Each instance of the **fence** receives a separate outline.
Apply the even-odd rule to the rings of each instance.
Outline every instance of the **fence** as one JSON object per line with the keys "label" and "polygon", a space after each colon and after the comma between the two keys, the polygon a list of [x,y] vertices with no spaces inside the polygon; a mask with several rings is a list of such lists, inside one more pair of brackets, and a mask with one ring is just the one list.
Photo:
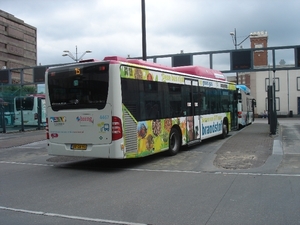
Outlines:
{"label": "fence", "polygon": [[[29,130],[44,129],[45,125],[45,109],[43,97],[42,93],[44,92],[43,88],[40,88],[38,84],[29,84],[0,84],[0,133],[15,132]],[[38,98],[34,96],[39,96]]]}

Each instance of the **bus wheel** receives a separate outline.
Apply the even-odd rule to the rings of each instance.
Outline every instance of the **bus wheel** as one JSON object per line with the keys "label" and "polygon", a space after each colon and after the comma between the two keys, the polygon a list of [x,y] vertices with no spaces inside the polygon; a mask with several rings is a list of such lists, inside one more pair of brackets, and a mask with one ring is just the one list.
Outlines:
{"label": "bus wheel", "polygon": [[221,138],[223,138],[223,139],[227,137],[228,131],[228,125],[226,121],[223,121],[222,131]]}
{"label": "bus wheel", "polygon": [[170,132],[169,141],[169,150],[167,151],[168,155],[172,156],[177,154],[179,152],[181,145],[180,135],[178,130],[176,128],[172,128]]}

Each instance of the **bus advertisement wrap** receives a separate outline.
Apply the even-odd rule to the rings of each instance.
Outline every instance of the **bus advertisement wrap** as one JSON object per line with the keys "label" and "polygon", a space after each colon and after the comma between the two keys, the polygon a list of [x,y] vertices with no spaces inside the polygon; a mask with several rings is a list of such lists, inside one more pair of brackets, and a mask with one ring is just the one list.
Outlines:
{"label": "bus advertisement wrap", "polygon": [[220,114],[212,115],[205,115],[201,116],[201,131],[202,139],[205,139],[210,137],[215,136],[219,134],[222,134],[223,120],[224,116],[225,117],[224,113]]}

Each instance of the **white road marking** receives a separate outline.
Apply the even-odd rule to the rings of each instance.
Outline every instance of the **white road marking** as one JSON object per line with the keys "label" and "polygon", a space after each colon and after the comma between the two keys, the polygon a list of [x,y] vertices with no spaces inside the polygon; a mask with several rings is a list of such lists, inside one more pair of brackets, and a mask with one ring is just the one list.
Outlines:
{"label": "white road marking", "polygon": [[31,163],[14,162],[2,161],[0,161],[0,164],[8,164],[23,165],[38,166],[50,167],[55,166],[50,164],[45,164]]}
{"label": "white road marking", "polygon": [[95,218],[84,217],[72,216],[62,214],[50,213],[38,211],[34,211],[22,209],[12,208],[1,206],[0,205],[0,210],[6,210],[16,212],[18,212],[30,214],[47,216],[52,217],[57,217],[69,219],[79,220],[93,222],[98,222],[114,224],[129,225],[148,225],[143,223],[126,222],[124,221],[110,220]]}
{"label": "white road marking", "polygon": [[[147,172],[155,172],[174,173],[178,173],[197,174],[207,174],[226,175],[240,175],[259,176],[272,176],[291,177],[300,177],[300,174],[284,174],[268,173],[242,172],[232,172],[220,171],[210,172],[181,170],[164,170],[144,169],[138,169],[118,168],[120,169],[129,170],[127,171]],[[39,166],[50,167],[59,166],[59,164],[53,165],[55,164],[46,164],[28,163],[16,162],[0,161],[0,164],[9,164],[22,165],[35,166]],[[63,167],[68,167],[65,165],[63,165]]]}

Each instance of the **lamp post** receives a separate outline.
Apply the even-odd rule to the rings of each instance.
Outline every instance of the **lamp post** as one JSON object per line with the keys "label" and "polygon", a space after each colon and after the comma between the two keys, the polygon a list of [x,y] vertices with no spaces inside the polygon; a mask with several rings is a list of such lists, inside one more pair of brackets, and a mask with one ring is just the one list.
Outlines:
{"label": "lamp post", "polygon": [[141,0],[141,5],[142,21],[142,50],[143,60],[146,61],[147,59],[146,42],[146,23],[145,6],[145,0]]}
{"label": "lamp post", "polygon": [[253,37],[258,35],[255,33],[251,33],[239,43],[237,43],[237,40],[236,29],[234,29],[234,32],[230,32],[230,34],[232,37],[233,43],[235,47],[236,50],[238,46],[239,46],[250,37]]}
{"label": "lamp post", "polygon": [[93,52],[88,50],[86,51],[78,58],[77,45],[76,47],[76,51],[75,56],[68,50],[66,50],[62,51],[66,53],[61,56],[68,56],[76,62],[80,61],[86,53],[90,53]]}
{"label": "lamp post", "polygon": [[[230,32],[230,34],[232,38],[233,43],[236,51],[237,49],[238,45],[239,46],[250,37],[253,37],[258,35],[254,33],[251,33],[239,43],[237,41],[236,29],[235,27],[234,32]],[[238,71],[236,74],[236,84],[240,83],[238,81]]]}

